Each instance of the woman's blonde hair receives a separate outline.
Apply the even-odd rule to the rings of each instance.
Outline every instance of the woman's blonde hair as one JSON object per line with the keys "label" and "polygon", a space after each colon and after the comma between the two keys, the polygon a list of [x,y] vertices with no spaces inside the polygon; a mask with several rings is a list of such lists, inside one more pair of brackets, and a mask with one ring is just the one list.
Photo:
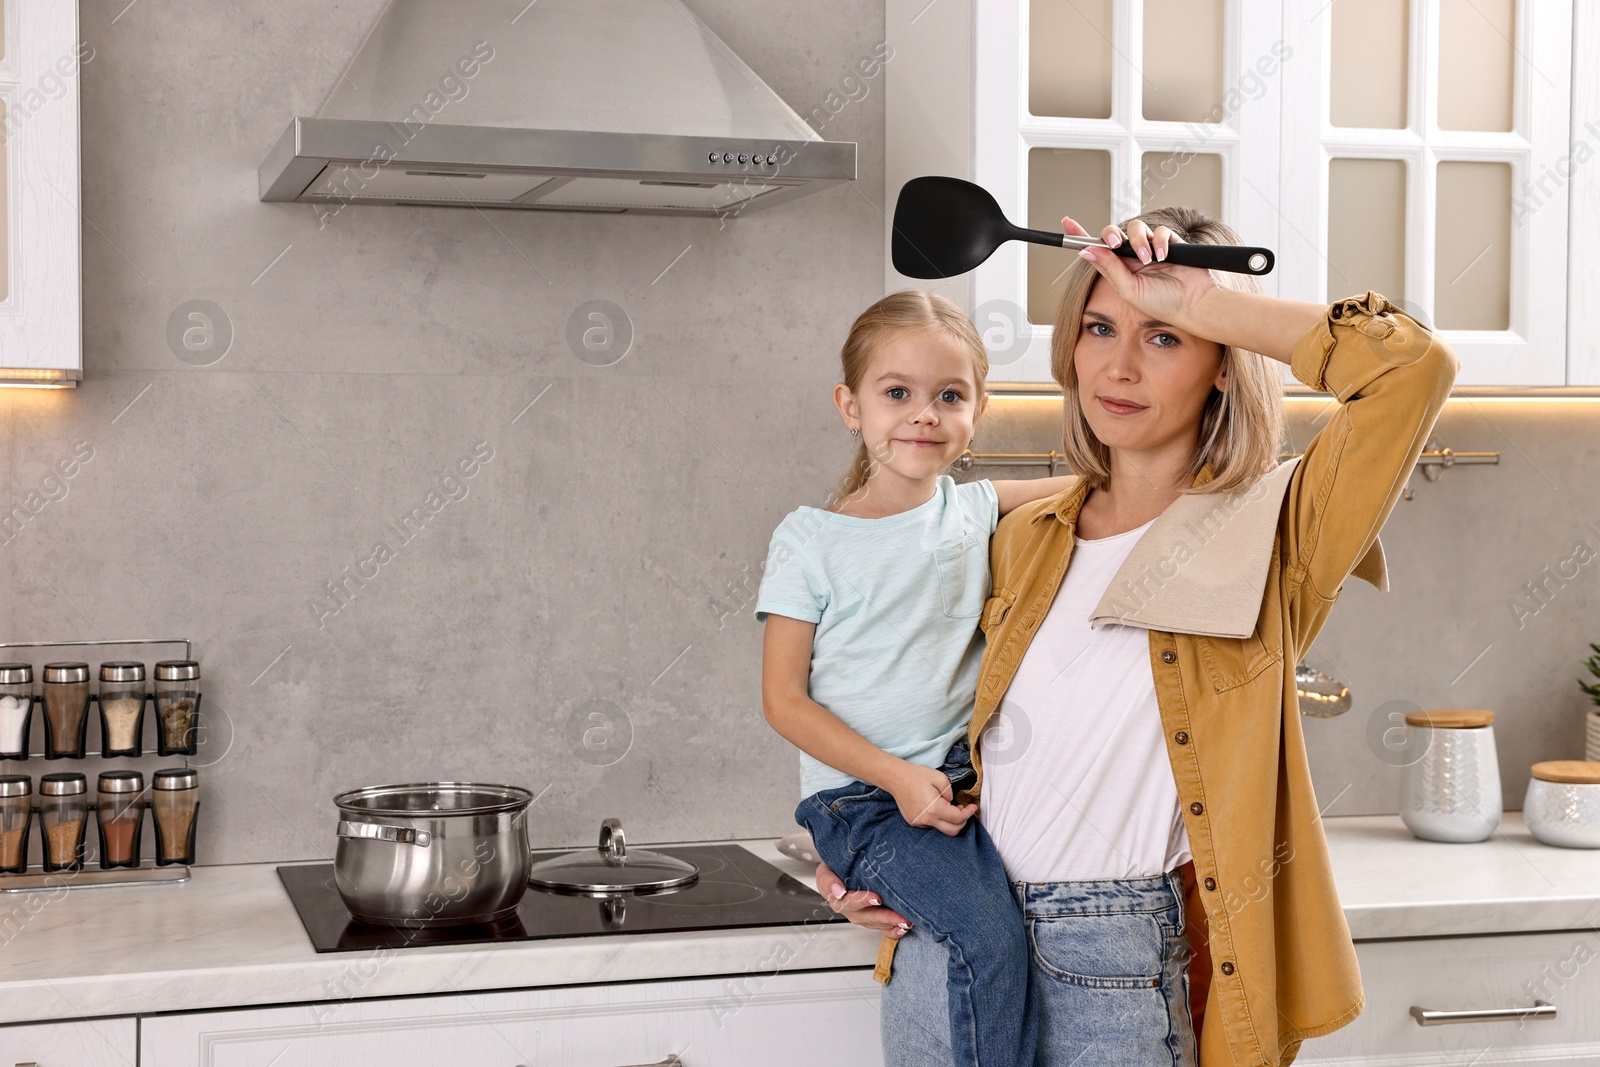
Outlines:
{"label": "woman's blonde hair", "polygon": [[[947,337],[965,348],[972,357],[976,391],[973,404],[980,406],[985,396],[989,361],[978,332],[971,320],[956,304],[940,294],[917,290],[904,290],[883,297],[860,314],[854,322],[841,349],[842,381],[853,395],[859,396],[873,356],[889,337],[908,331],[922,331]],[[859,443],[848,470],[835,491],[834,500],[847,499],[868,482],[875,462],[864,441]]]}
{"label": "woman's blonde hair", "polygon": [[[1258,353],[1222,345],[1227,390],[1212,388],[1203,410],[1197,451],[1185,473],[1185,493],[1231,492],[1247,488],[1272,467],[1285,437],[1283,385],[1276,363]],[[1064,290],[1058,306],[1051,347],[1052,376],[1063,390],[1065,405],[1064,454],[1069,469],[1087,480],[1091,488],[1103,488],[1110,482],[1111,450],[1095,436],[1082,410],[1073,355],[1083,327],[1083,314],[1093,286],[1101,277],[1090,263],[1076,257],[1067,269]],[[1163,207],[1135,216],[1153,230],[1163,224],[1189,244],[1243,244],[1229,224],[1189,207]],[[1257,293],[1263,291],[1254,276],[1212,270],[1213,281],[1224,288]],[[1199,487],[1188,486],[1208,462],[1212,468],[1212,479]]]}

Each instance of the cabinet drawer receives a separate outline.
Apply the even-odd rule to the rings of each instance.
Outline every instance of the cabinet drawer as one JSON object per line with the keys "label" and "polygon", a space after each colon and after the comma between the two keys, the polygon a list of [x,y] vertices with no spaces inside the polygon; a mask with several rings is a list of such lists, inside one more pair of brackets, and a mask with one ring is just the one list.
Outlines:
{"label": "cabinet drawer", "polygon": [[[1361,1015],[1345,1028],[1304,1043],[1298,1060],[1320,1064],[1404,1065],[1408,1067],[1472,1063],[1476,1066],[1533,1062],[1571,1067],[1600,1067],[1600,931],[1576,930],[1550,933],[1359,942],[1355,944],[1367,1003]],[[1538,999],[1558,1007],[1555,1020],[1521,1019],[1422,1026],[1410,1015],[1411,1006],[1439,1010],[1531,1008]]]}
{"label": "cabinet drawer", "polygon": [[386,1000],[331,1002],[266,1009],[145,1017],[140,1034],[141,1063],[170,1067],[398,1067],[471,1064],[475,1067],[630,1067],[670,1063],[676,1055],[684,1067],[810,1067],[821,1062],[840,1067],[880,1067],[879,988],[868,969],[482,993]]}
{"label": "cabinet drawer", "polygon": [[132,1067],[136,1063],[137,1043],[136,1021],[131,1016],[70,1022],[0,1026],[0,1065],[7,1067],[21,1063],[36,1063],[44,1067]]}

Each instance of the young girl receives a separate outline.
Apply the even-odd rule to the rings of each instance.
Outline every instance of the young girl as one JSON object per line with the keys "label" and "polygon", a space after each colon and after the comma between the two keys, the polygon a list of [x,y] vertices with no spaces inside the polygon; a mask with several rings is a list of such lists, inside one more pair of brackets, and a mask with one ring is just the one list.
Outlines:
{"label": "young girl", "polygon": [[856,318],[841,352],[843,379],[833,396],[851,434],[862,439],[854,463],[829,508],[800,507],[783,519],[773,536],[755,613],[764,633],[763,698],[767,722],[801,750],[802,795],[795,819],[809,829],[819,855],[848,885],[866,889],[949,947],[950,1044],[961,1067],[1014,1067],[1034,1063],[1036,1019],[1029,988],[1030,957],[1021,917],[1001,861],[970,804],[954,805],[956,791],[973,783],[967,734],[984,640],[977,624],[989,593],[988,543],[1001,513],[1067,488],[1070,477],[958,484],[942,472],[967,449],[984,406],[988,360],[974,325],[955,304],[936,294],[906,290],[883,298]]}

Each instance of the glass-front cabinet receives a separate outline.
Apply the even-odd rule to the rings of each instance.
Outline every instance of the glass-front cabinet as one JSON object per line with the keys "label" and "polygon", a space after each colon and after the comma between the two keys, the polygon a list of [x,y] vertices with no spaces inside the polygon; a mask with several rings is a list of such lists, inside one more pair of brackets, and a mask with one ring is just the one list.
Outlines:
{"label": "glass-front cabinet", "polygon": [[[1600,273],[1568,258],[1600,237],[1600,179],[1581,165],[1600,144],[1600,76],[1572,58],[1600,54],[1595,15],[1569,0],[1345,0],[1330,4],[1254,0],[888,0],[887,215],[904,180],[933,172],[968,178],[990,190],[1014,222],[1053,232],[1069,214],[1091,231],[1156,206],[1187,204],[1221,216],[1250,244],[1272,247],[1278,262],[1262,286],[1276,295],[1321,302],[1376,289],[1446,337],[1463,362],[1457,387],[1600,386],[1594,341],[1600,316],[1588,310]],[[901,277],[888,265],[887,288],[937,286],[970,309],[991,350],[993,383],[1048,383],[1051,323],[1071,251],[1011,242],[969,275],[937,283]],[[1306,391],[1284,367],[1290,392]]]}
{"label": "glass-front cabinet", "polygon": [[1282,292],[1329,300],[1366,288],[1376,289],[1441,332],[1461,359],[1460,385],[1559,386],[1568,384],[1566,333],[1569,192],[1563,179],[1536,190],[1570,152],[1573,10],[1569,0],[1339,0],[1319,19],[1285,17],[1285,32],[1299,56],[1284,67],[1285,116],[1280,194],[1285,225],[1278,231]]}

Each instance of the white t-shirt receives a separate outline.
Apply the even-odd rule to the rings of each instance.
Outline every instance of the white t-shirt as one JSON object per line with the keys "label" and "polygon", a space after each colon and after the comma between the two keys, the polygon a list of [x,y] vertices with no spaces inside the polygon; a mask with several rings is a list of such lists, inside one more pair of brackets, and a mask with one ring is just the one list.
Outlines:
{"label": "white t-shirt", "polygon": [[985,776],[979,811],[1013,881],[1040,882],[1153,877],[1164,873],[1192,858],[1157,705],[1146,628],[1113,623],[1091,630],[1088,619],[1116,572],[1150,523],[1101,540],[1077,539],[1062,584],[1028,648],[1002,702],[978,741]]}

